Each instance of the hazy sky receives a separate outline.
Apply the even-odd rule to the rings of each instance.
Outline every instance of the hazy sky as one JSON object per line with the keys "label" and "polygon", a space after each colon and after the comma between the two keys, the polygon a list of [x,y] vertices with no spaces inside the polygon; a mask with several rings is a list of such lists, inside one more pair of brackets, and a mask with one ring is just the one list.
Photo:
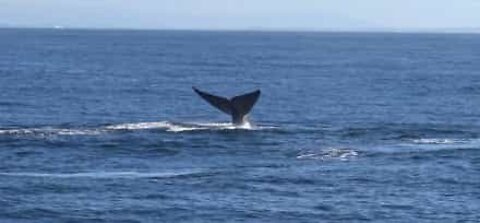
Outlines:
{"label": "hazy sky", "polygon": [[413,29],[464,28],[480,28],[480,0],[119,0],[0,0],[0,26],[50,27],[54,26],[96,28],[202,29],[310,29],[314,30],[331,29],[349,30],[376,29]]}

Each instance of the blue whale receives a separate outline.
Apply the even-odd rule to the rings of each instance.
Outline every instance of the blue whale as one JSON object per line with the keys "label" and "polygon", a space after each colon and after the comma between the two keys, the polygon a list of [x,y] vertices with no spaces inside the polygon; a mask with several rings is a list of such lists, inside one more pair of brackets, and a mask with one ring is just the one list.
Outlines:
{"label": "blue whale", "polygon": [[232,123],[235,125],[241,125],[248,124],[248,114],[251,110],[254,105],[257,101],[261,93],[260,90],[257,90],[246,94],[235,96],[230,99],[214,95],[201,91],[194,87],[192,87],[195,92],[206,101],[213,106],[226,114],[231,115],[232,119]]}

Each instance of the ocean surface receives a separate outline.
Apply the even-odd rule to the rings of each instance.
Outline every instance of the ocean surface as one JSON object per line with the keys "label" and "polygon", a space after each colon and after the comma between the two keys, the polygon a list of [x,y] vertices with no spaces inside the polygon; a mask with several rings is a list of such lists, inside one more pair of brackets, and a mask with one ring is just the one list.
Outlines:
{"label": "ocean surface", "polygon": [[[340,222],[480,222],[480,35],[458,34],[247,32],[5,29],[0,29],[0,222]],[[229,125],[230,118],[206,103],[192,91],[192,85],[213,94],[231,97],[261,88],[262,94],[250,116],[251,128]]]}

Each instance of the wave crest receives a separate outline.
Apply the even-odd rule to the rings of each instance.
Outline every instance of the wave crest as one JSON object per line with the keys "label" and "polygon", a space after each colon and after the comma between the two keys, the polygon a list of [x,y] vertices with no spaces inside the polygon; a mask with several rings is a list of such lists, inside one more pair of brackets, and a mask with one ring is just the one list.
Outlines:
{"label": "wave crest", "polygon": [[304,151],[299,153],[296,157],[298,159],[304,159],[323,160],[337,160],[346,161],[354,157],[358,156],[358,152],[352,149],[346,148],[328,148],[323,150],[317,151]]}
{"label": "wave crest", "polygon": [[420,139],[414,139],[412,142],[416,144],[455,144],[464,143],[468,142],[468,140],[462,139],[458,139],[440,138],[422,138]]}

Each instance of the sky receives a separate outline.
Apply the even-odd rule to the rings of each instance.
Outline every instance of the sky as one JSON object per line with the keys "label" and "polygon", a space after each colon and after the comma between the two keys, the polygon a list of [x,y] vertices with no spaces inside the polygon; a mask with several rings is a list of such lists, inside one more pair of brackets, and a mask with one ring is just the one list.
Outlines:
{"label": "sky", "polygon": [[48,27],[61,26],[67,28],[116,28],[149,29],[175,29],[266,30],[405,30],[454,29],[475,29],[480,30],[480,0],[117,0],[116,0],[0,0],[0,27]]}

